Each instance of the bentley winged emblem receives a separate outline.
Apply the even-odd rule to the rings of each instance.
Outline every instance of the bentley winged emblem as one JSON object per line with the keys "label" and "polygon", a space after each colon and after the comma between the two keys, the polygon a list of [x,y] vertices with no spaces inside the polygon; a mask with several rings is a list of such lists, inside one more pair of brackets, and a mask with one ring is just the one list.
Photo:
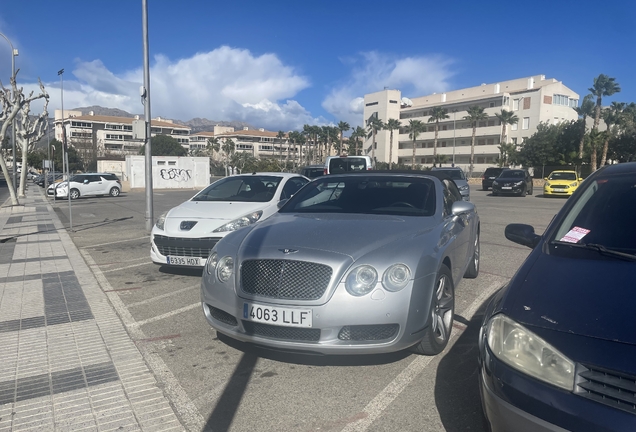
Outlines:
{"label": "bentley winged emblem", "polygon": [[285,254],[289,254],[296,253],[299,251],[295,249],[283,248],[285,249],[278,249]]}

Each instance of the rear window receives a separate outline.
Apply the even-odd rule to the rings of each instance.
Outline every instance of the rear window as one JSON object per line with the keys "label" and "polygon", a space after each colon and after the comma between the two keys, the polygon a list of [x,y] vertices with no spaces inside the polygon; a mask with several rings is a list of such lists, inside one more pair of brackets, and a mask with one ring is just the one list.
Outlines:
{"label": "rear window", "polygon": [[363,171],[367,169],[366,162],[367,162],[365,158],[348,157],[346,158],[332,158],[329,162],[329,174],[336,174],[354,171]]}
{"label": "rear window", "polygon": [[462,170],[456,169],[451,169],[447,170],[443,169],[436,169],[435,171],[441,172],[449,176],[451,179],[456,180],[464,180],[466,179]]}
{"label": "rear window", "polygon": [[501,168],[487,168],[484,174],[484,175],[489,176],[497,176],[502,172],[505,170]]}

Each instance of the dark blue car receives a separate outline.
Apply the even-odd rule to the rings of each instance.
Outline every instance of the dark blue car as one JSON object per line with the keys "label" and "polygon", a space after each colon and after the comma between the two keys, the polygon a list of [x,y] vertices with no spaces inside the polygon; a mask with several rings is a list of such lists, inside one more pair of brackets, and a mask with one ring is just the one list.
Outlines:
{"label": "dark blue car", "polygon": [[506,287],[499,291],[487,307],[480,334],[480,386],[484,413],[493,431],[636,431],[636,162],[603,167],[587,178],[539,237],[530,225],[510,224],[505,231],[507,239],[534,249]]}

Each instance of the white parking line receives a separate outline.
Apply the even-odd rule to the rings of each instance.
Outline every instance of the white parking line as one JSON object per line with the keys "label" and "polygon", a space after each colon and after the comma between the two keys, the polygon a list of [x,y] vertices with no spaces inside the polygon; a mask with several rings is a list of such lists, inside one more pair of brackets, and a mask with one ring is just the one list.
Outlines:
{"label": "white parking line", "polygon": [[[362,432],[367,430],[376,419],[380,417],[389,406],[401,393],[426,367],[434,357],[432,356],[419,356],[413,361],[366,406],[362,411],[366,416],[355,422],[349,424],[341,430],[344,432]],[[497,282],[489,287],[480,294],[463,313],[464,318],[469,322],[475,313],[485,300],[502,286],[502,282]],[[453,332],[448,346],[451,346],[462,332]]]}
{"label": "white parking line", "polygon": [[200,287],[200,283],[195,285],[184,288],[165,294],[157,296],[144,300],[128,304],[127,307],[129,308],[148,304],[154,302],[158,301],[165,298],[180,294],[180,293],[194,289]]}
{"label": "white parking line", "polygon": [[155,264],[151,261],[143,263],[122,267],[107,270],[103,270],[102,273],[108,273],[116,271],[119,271],[127,269],[141,266]]}
{"label": "white parking line", "polygon": [[134,324],[137,326],[140,326],[157,321],[174,316],[183,312],[191,310],[201,306],[201,303],[197,302],[197,303],[193,304],[174,310],[170,312],[140,321],[138,321]]}
{"label": "white parking line", "polygon": [[[145,346],[145,344],[138,344],[137,346],[152,371],[164,385],[163,389],[183,420],[187,430],[202,430],[205,424],[205,420],[178,381],[160,356],[152,346]],[[146,339],[145,335],[123,303],[108,281],[87,251],[79,250],[89,266],[122,321],[127,328],[132,338],[137,340]]]}
{"label": "white parking line", "polygon": [[135,238],[116,241],[99,244],[85,246],[81,249],[94,248],[109,245],[127,242],[145,239],[150,239],[150,236],[146,235],[147,236]]}

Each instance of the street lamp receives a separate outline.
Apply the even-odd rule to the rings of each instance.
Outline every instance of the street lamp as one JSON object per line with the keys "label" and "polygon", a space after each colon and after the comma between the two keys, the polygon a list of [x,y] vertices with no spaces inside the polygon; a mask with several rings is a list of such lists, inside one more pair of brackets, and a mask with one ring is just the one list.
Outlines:
{"label": "street lamp", "polygon": [[[70,171],[68,154],[68,150],[66,133],[64,121],[63,94],[63,77],[64,69],[60,69],[57,73],[61,80],[61,103],[62,131],[62,153],[63,167],[65,164],[65,169],[63,169],[63,175],[66,174],[67,190],[68,203],[69,209],[69,213],[70,231],[73,231],[73,225],[71,203]],[[55,190],[54,192],[54,198],[55,196]]]}
{"label": "street lamp", "polygon": [[[12,149],[13,169],[13,173],[12,175],[14,191],[17,193],[17,171],[16,154],[15,131],[15,118],[12,122]],[[4,34],[0,33],[0,34],[9,44],[11,48],[12,56],[12,77],[15,81],[15,57],[19,55],[18,49],[14,48],[11,42]],[[15,100],[15,91],[13,96]],[[26,166],[25,164],[22,165]]]}

